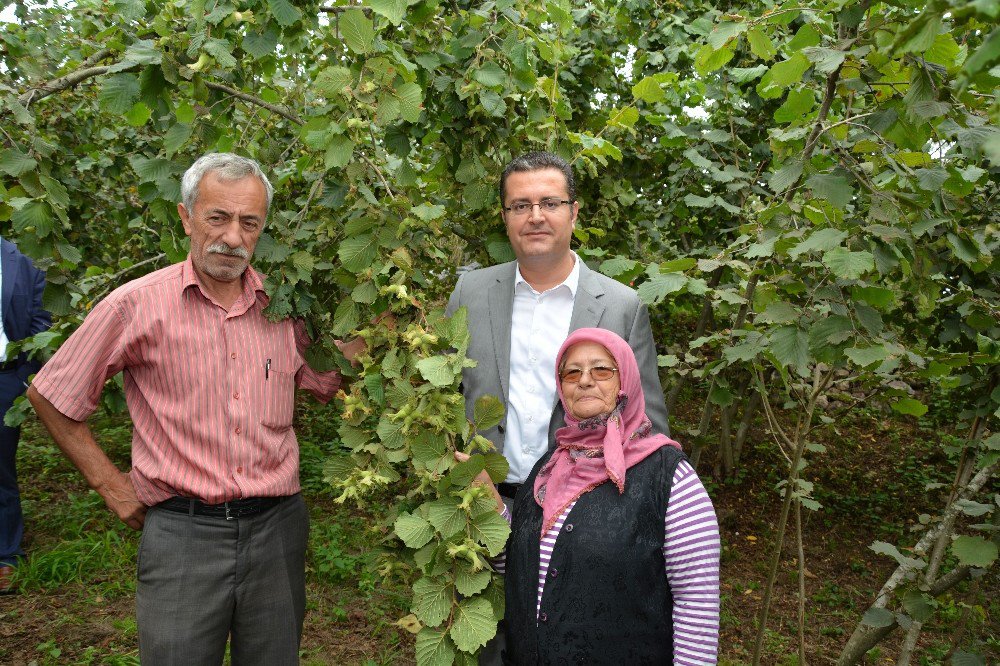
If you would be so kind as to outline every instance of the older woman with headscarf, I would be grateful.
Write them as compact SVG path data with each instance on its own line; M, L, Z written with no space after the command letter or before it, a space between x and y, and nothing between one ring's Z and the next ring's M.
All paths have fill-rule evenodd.
M539 461L514 500L512 530L505 556L507 646L503 657L508 664L711 664L716 662L719 620L719 532L710 498L675 440L651 431L636 361L628 342L604 329L578 329L567 338L557 354L557 386L566 414L566 426L556 432L556 447Z

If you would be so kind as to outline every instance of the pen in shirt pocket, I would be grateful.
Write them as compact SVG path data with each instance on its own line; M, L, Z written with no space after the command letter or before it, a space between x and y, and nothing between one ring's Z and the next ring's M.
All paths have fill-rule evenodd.
M271 364L271 360L269 357L266 361L265 366L265 380L269 380L269 372Z

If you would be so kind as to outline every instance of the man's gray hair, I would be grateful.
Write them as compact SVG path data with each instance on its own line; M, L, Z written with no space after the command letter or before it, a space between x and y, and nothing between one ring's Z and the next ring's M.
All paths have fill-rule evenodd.
M576 200L576 183L571 165L564 159L552 153L541 151L533 151L516 157L507 164L502 174L499 187L501 206L506 204L506 182L511 173L529 172L547 169L554 169L560 171L565 177L570 202Z
M268 211L272 200L274 189L259 164L255 160L230 153L208 153L196 160L187 170L182 177L181 190L182 202L187 212L192 213L199 194L199 185L204 176L209 173L215 174L218 179L224 181L235 181L251 176L257 177L265 187Z

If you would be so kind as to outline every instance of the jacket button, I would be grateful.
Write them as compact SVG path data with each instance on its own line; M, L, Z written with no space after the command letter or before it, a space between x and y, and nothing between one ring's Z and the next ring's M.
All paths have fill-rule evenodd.
M550 575L551 578L554 578L558 576L558 570L556 569L552 569L549 575Z
M547 614L543 612L539 616L539 621L545 623L543 622L547 622Z
M572 532L573 530L573 524L567 524L566 526L565 524L564 530L567 532Z

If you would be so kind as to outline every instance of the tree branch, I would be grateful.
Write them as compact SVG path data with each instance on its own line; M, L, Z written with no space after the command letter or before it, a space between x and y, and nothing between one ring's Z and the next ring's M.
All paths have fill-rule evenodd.
M280 106L269 103L256 96L219 83L210 82L206 82L206 87L215 90L220 91L249 103L259 106L279 115L299 125L304 124L304 121L293 112L285 107Z
M97 63L103 60L114 52L110 49L101 49L96 52L81 62L80 67L74 71L30 89L20 95L17 100L26 108L35 101L72 87L89 78L103 74L107 71L108 66L96 66Z

